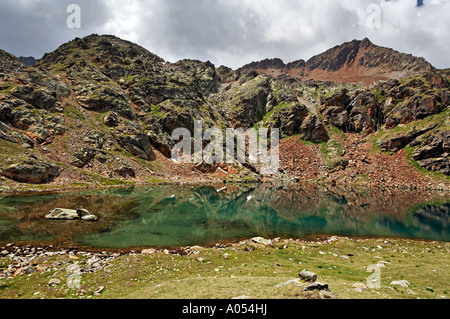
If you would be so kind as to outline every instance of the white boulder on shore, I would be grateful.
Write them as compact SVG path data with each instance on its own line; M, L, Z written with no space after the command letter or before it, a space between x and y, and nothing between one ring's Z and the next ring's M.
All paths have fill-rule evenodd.
M98 217L92 214L88 211L84 209L78 209L74 210L72 209L56 208L51 211L45 216L46 219L55 220L76 220L81 219L85 221L97 221Z

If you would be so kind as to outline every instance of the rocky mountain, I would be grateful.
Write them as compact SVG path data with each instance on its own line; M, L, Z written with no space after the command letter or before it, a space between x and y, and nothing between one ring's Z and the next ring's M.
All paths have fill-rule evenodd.
M204 127L229 128L280 128L283 139L280 143L281 168L278 176L306 180L324 180L334 183L359 183L361 175L375 184L407 184L416 187L448 187L449 163L449 121L450 85L448 72L435 70L415 58L402 58L405 64L393 79L379 82L369 89L359 84L328 81L306 80L294 77L274 77L260 71L257 65L249 69L235 71L224 66L218 67L209 62L186 60L170 63L135 44L112 36L92 35L81 39L77 38L46 55L30 68L13 56L1 50L0 75L0 190L28 188L27 184L42 188L80 187L100 185L125 185L129 183L151 183L165 181L229 182L253 182L265 179L256 164L176 164L170 158L173 145L171 134L175 128L187 128L194 134L194 120L202 120ZM369 63L360 60L363 53L384 52L365 41L354 41L355 59L353 63L347 57L344 64L336 48L328 52L329 59L317 58L305 64L305 70L316 64L315 70L336 72L360 63L371 77L392 77L394 66L387 73L388 58L383 55ZM264 62L274 70L284 65L280 59ZM302 62L288 64L294 70L302 67ZM438 172L437 179L420 170Z
M365 38L364 40L360 41L355 40L335 47L306 61L300 60L285 64L281 59L268 59L246 65L238 70L243 71L254 70L277 77L289 75L288 76L305 80L310 79L320 81L333 81L346 83L357 82L362 82L368 85L380 80L396 79L426 72L430 72L434 71L434 67L424 59L415 57L409 54L400 53L392 49L378 46L372 43L369 39Z
M1 60L0 67L0 72L5 73L13 73L25 67L25 66L18 58L13 55L8 53L5 51L0 49L0 62Z

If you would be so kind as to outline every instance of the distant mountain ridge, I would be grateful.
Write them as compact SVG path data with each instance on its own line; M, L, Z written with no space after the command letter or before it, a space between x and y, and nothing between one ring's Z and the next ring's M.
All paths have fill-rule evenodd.
M392 49L375 45L368 39L366 38L361 41L355 40L337 46L311 58L307 61L299 60L286 64L280 59L267 59L257 62L253 62L242 67L238 71L243 72L253 70L276 77L285 76L307 80L328 81L332 81L344 83L356 82L363 82L368 85L380 80L396 79L404 77L412 76L416 74L435 71L435 68L423 58L414 57L410 54L401 53Z
M38 59L37 59L31 56L30 57L26 57L20 56L19 59L21 62L28 66L32 66L38 62L40 60Z

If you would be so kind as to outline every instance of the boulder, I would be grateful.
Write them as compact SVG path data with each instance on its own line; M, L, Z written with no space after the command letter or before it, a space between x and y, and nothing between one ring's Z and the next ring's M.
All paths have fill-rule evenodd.
M12 95L21 99L34 106L34 107L48 110L52 110L57 100L52 94L44 89L36 89L29 85L20 85L11 90Z
M98 217L92 214L87 214L89 215L86 215L80 218L83 220L86 221L98 221Z
M37 184L45 183L53 180L60 175L61 172L59 166L50 162L46 161L38 160L37 158L29 156L31 157L20 157L16 159L12 160L12 163L6 165L1 169L0 174L10 179L20 182L28 183Z
M80 219L86 221L97 221L98 217L90 213L88 210L84 209L75 209L77 210L72 209L56 208L51 211L45 216L46 219L55 220L78 220Z
M429 136L416 148L412 157L424 168L431 171L439 171L446 175L450 175L450 131L446 129L446 131L429 134Z
M124 148L130 153L135 156L143 159L152 161L156 159L156 157L153 151L151 146L149 137L144 134L136 134L138 135L126 136L119 136L118 139L119 144Z
M73 155L76 158L69 163L77 167L81 168L88 164L95 156L97 152L96 151L95 149L83 147L78 151L74 152Z
M91 214L90 213L88 210L79 208L80 209L76 209L76 212L81 219L83 217Z
M80 219L80 217L76 210L70 209L56 208L51 211L45 216L46 219L55 220L71 220Z
M61 284L61 280L56 278L52 278L48 283L49 286L57 286Z
M325 142L329 140L329 136L325 128L322 123L316 115L309 115L303 122L301 126L301 130L302 134L301 139L312 142L317 143Z
M255 237L251 239L253 242L262 244L267 245L271 245L272 243L272 241L261 237Z
M331 107L327 107L323 114L325 118L328 122L344 131L348 130L348 126L349 120L348 113L343 107L337 106L329 106Z
M349 120L349 131L357 132L370 133L375 132L378 128L383 123L384 117L379 105L378 101L374 94L370 92L363 92L356 97L347 107Z
M279 128L281 133L290 136L301 133L301 125L304 119L308 116L308 112L307 108L303 105L299 103L294 103L287 107L280 109L275 110L270 119L270 125L275 128Z
M421 167L427 170L432 171L438 171L448 176L450 176L450 153L444 153L442 157L432 158L421 160L418 161Z
M423 127L417 126L419 125L414 125L409 128L394 134L388 134L387 136L383 137L377 141L377 144L382 151L390 151L397 152L399 151L408 145L412 146L416 139L424 134L433 130L439 125L437 124L431 124Z
M94 148L99 149L101 149L103 146L105 142L105 133L101 132L89 132L85 138L84 137L84 142L88 143L86 144L91 144Z
M389 115L386 120L386 128L393 128L400 124L406 124L418 120L425 118L431 115L437 114L443 111L445 107L442 103L439 102L441 99L439 94L432 95L432 93L429 95L423 95L425 96L419 94L412 97L411 98L400 103L393 109Z
M413 155L413 159L417 160L421 160L434 157L439 157L443 153L450 152L450 130L448 130L431 136L424 141L415 151Z
M171 137L168 133L163 130L163 128L156 117L147 117L144 121L145 129L152 145L156 147L162 154L169 158L171 157L172 148L173 148L175 144Z
M302 270L299 274L299 278L302 280L310 282L315 282L317 280L318 276L316 274L306 270Z

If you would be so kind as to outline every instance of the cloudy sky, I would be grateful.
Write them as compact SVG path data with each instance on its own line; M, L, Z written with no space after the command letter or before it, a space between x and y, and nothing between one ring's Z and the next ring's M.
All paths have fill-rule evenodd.
M287 62L309 58L341 43L366 37L378 45L390 47L402 52L424 57L438 68L450 68L450 0L251 0L30 0L0 0L0 48L18 56L33 56L39 58L46 52L52 51L67 41L94 33L101 34L112 34L139 44L166 60L173 62L185 58L211 61L215 64L237 68L250 62L268 58L278 57ZM68 28L67 19L73 22L73 11L66 12L71 3L80 7L80 28Z

